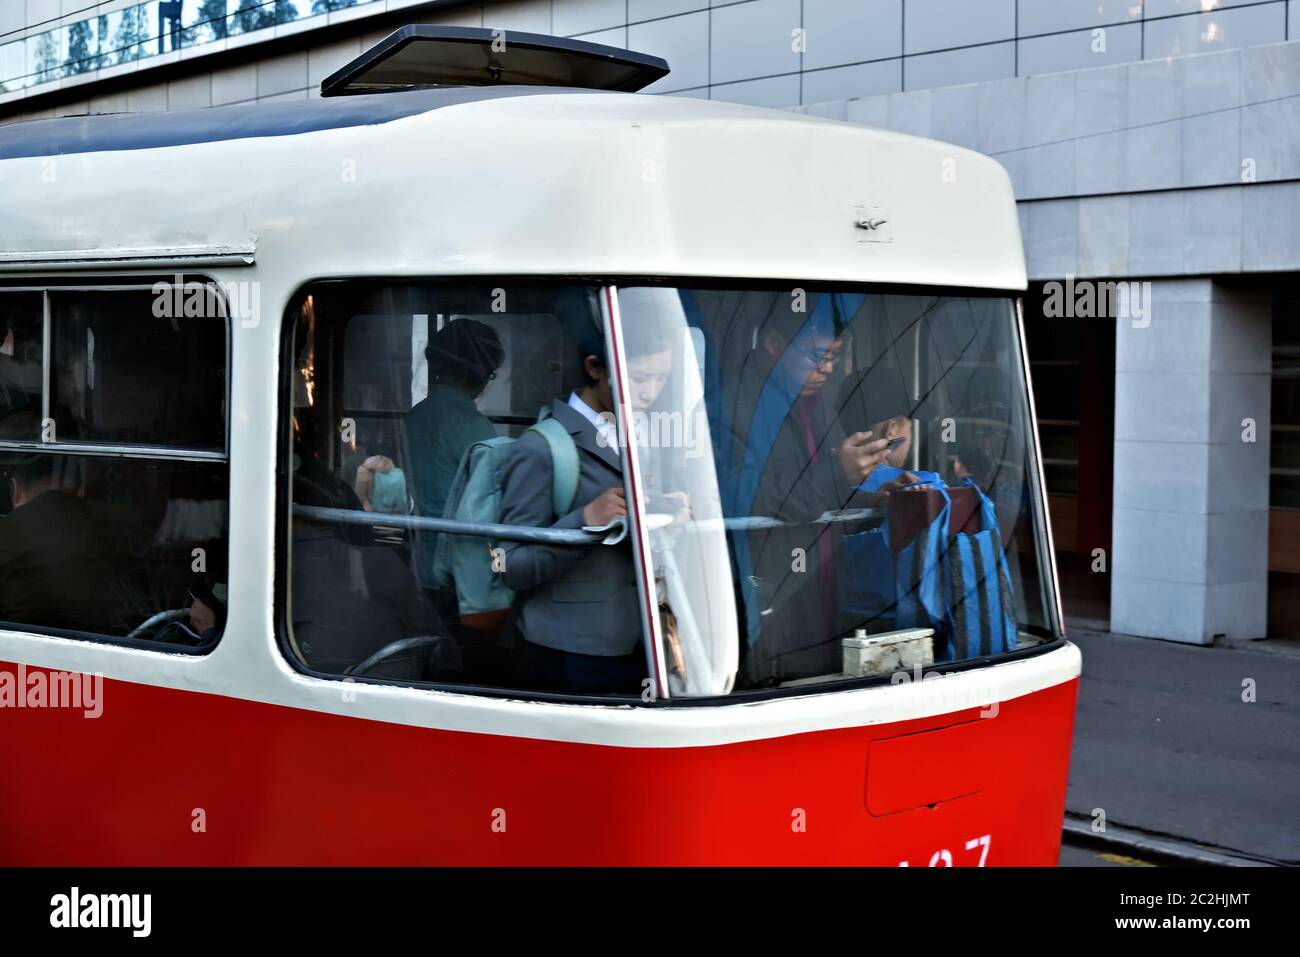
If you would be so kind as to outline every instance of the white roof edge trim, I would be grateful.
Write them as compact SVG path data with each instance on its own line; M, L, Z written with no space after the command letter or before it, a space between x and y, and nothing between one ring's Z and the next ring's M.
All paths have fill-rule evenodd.
M89 267L100 268L134 268L176 266L251 266L255 263L256 246L251 244L241 245L210 245L170 247L13 252L0 254L0 272L35 272L79 270Z

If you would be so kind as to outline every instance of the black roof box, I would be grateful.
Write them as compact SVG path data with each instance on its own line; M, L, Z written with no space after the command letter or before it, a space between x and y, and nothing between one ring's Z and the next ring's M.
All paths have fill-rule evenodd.
M537 34L486 28L409 25L398 30L321 82L321 97L408 90L438 86L482 86L499 85L552 86L626 92L637 91L670 73L667 62L660 58L595 43Z

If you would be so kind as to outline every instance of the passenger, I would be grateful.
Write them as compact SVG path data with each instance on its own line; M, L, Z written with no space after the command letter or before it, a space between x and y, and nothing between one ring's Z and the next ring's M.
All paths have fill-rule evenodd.
M0 619L10 622L89 632L124 633L119 616L122 609L114 584L122 565L112 551L111 538L100 519L81 496L81 483L76 462L66 456L27 454L11 458L6 469L13 509L0 520Z
M954 464L954 471L959 481L969 478L983 491L988 492L994 487L997 474L996 458L988 449L978 436L973 436L966 434L958 443L957 459Z
M891 442L883 457L857 489L873 496L885 516L858 534L846 534L840 575L841 593L853 627L876 633L921 625L920 609L926 601L934 609L934 587L938 572L928 547L931 537L917 538L924 532L939 532L935 521L943 512L942 495L923 494L923 490L944 489L944 480L938 473L905 467L912 456L913 403L903 371L894 357L887 354L870 363L865 370L850 378L841 389L838 404L842 421L850 428L863 427Z
M892 360L884 360L874 364L863 373L850 379L841 389L839 404L841 419L851 427L857 426L888 442L882 457L858 488L864 492L886 494L909 485L943 485L942 477L936 472L906 468L911 453L913 436L912 405L901 371Z
M372 454L365 458L361 465L357 467L354 488L364 510L392 514L404 514L407 510L407 487L402 469L398 468L391 457L383 454Z
M328 431L311 414L297 413L293 419L293 451L292 466L295 482L301 480L323 491L324 496L315 496L313 500L328 500L330 507L354 511L363 511L362 504L353 487L334 474L327 461L329 443L332 439ZM354 525L336 526L338 536L348 542L363 546L375 543L371 529Z
M557 546L504 542L506 584L519 593L519 629L523 637L518 662L522 687L585 694L638 694L647 670L634 568L628 546ZM576 352L587 385L552 404L551 415L567 429L578 449L579 483L573 506L567 514L555 516L552 494L553 473L550 448L543 437L527 431L516 443L502 470L501 520L507 524L568 529L605 525L628 514L623 485L622 452L614 422L614 403L603 338L594 329L583 337ZM628 355L631 406L635 412L645 411L662 391L672 364L672 351L656 337L640 336Z
M1032 496L1027 477L1023 472L1002 469L1001 461L1008 439L1005 431L972 423L959 431L954 469L958 486L968 479L993 503L1002 531L1002 542L1009 542L1024 529L1032 525ZM994 403L981 403L975 405L968 414L970 418L990 423L1009 422L1010 414L1005 405ZM1019 566L1011 562L1013 580L1019 580Z
M215 642L224 630L227 613L227 588L225 584L217 582L204 575L197 575L191 585L190 590L191 606L188 626L203 643Z
M414 406L403 420L403 451L417 514L435 518L443 517L446 501L464 452L474 443L493 438L497 433L491 420L476 408L475 399L483 392L504 360L504 349L495 330L480 321L465 318L451 321L432 337L425 351L428 364L428 395ZM436 534L418 534L413 552L417 575L422 586L432 589Z
M318 418L304 411L296 412L292 421L292 435L293 451L292 468L295 478L304 477L328 491L333 507L355 510L361 510L361 503L352 487L334 475L328 463L330 436L326 428L322 426Z
M753 489L749 496L733 493L741 514L778 519L783 526L749 531L746 547L751 567L738 569L738 577L752 579L746 603L749 639L741 665L742 683L757 688L792 679L837 673L841 666L840 638L849 624L841 610L839 559L845 524L817 522L824 512L875 504L875 498L857 490L886 455L888 441L863 430L844 436L823 394L844 349L842 309L828 293L820 297L811 314L794 312L782 304L773 307L754 334L752 356L740 386L736 417L748 416L747 431L735 430L744 445L733 457L742 464L741 484Z
M423 635L443 636L440 622L425 602L410 571L389 546L363 545L348 541L336 526L295 516L293 520L293 545L291 587L292 637L306 665L327 674L341 674L395 640ZM319 482L300 469L293 481L294 504L328 508L349 508L346 485ZM417 680L433 676L416 667L408 673L386 675Z

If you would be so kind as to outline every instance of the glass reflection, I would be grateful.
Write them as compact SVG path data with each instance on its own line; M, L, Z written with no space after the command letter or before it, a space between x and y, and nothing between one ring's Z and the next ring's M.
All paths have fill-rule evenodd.
M1049 637L1042 531L1030 506L1031 443L1012 304L1004 299L830 292L644 287L618 291L633 412L627 440L637 445L663 643L673 695L687 697L831 681L865 674L848 641L899 640L924 631L926 663L999 655ZM654 398L638 402L639 389Z
M181 49L226 40L229 36L252 33L309 17L322 16L342 9L379 2L375 0L149 0L126 8L82 20L22 40L0 45L0 94L132 62Z

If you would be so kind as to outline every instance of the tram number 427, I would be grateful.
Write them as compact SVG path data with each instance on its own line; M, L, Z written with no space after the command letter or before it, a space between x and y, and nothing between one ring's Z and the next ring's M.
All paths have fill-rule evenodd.
M978 862L963 862L966 863L974 863L974 866L981 867L985 866L991 842L991 835L986 834L965 842L965 851L979 851ZM952 852L945 848L934 852L930 858L928 866L933 867L950 867L955 866ZM897 866L902 867L908 867L911 863L907 860L901 860Z

